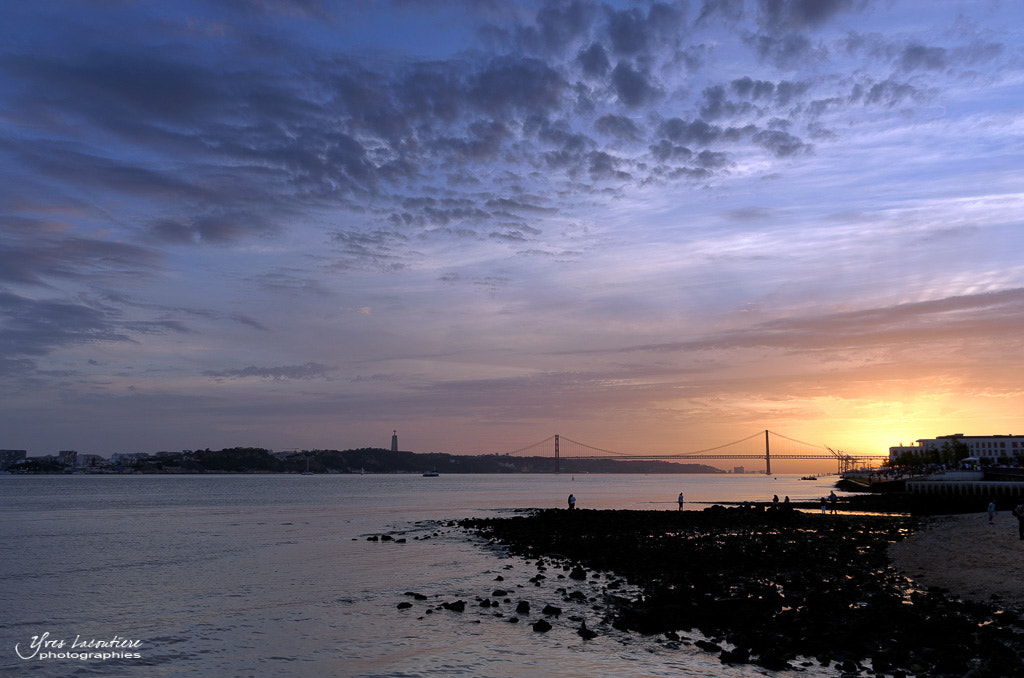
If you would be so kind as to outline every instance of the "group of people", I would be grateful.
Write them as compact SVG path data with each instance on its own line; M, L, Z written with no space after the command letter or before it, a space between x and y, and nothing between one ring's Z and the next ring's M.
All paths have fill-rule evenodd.
M820 500L821 512L824 516L829 508L832 514L837 513L837 496L833 490L827 499L823 496ZM1024 498L1012 510L1012 514L1017 518L1019 529L1019 538L1024 541ZM994 500L989 503L987 511L990 525L994 525L994 520L996 512L996 505ZM567 501L569 510L575 510L576 500L575 494L570 494ZM684 494L680 491L677 500L679 512L684 509ZM780 508L780 502L778 495L773 495L772 508L776 509ZM787 495L784 502L781 506L788 508L790 499Z
M567 504L568 502L568 510L575 510L576 499L573 493L568 496ZM678 503L678 510L682 511L684 506L684 494L680 492L677 499Z
M825 497L820 498L821 514L825 515L828 506L832 514L837 513L837 504L838 498L834 491L831 491L826 501Z

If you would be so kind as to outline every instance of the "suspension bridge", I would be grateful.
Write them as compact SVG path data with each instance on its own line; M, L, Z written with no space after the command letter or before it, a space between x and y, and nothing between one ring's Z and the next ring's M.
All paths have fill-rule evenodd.
M546 451L553 451L555 472L559 472L561 459L614 459L626 461L647 460L660 460L680 462L711 460L764 460L766 474L771 474L771 460L810 460L835 462L840 474L865 465L876 465L887 459L888 455L850 455L827 446L804 442L765 429L740 440L704 449L666 454L646 454L608 450L589 445L555 434L533 444L508 452L509 456L547 456Z

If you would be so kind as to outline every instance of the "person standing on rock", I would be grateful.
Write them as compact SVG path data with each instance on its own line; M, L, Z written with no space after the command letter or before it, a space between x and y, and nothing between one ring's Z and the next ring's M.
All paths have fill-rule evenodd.
M570 494L568 497L568 509L572 511L575 507L576 499L574 495Z
M678 509L679 511L683 510L684 500L684 495L681 491L678 496Z
M1020 540L1024 540L1024 500L1021 501L1013 510L1013 515L1017 518L1019 527L1018 531Z
M824 515L826 514L826 501L825 497L821 497L820 500L821 510L821 514Z
M829 497L829 501L831 512L832 514L836 514L837 510L837 497L834 491L831 491Z

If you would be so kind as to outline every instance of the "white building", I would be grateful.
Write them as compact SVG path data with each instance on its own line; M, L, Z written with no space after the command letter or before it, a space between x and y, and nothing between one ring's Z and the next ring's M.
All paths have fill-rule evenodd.
M968 436L961 433L957 433L930 439L918 439L915 446L896 446L888 448L890 459L894 459L904 452L918 453L930 449L941 450L947 442L961 442L967 446L970 457L995 461L1002 457L1013 459L1019 456L1024 456L1024 435L1012 435Z

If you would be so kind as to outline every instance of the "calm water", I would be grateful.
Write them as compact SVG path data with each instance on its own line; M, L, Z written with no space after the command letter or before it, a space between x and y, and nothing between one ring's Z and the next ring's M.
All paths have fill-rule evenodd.
M518 508L563 506L570 491L578 497L578 508L675 510L675 496L684 491L690 510L718 501L766 500L775 494L797 500L827 495L834 479L802 481L793 476L674 475L567 475L318 476L0 476L0 531L5 549L0 567L0 672L9 675L72 676L487 676L516 678L543 674L563 676L758 676L766 673L753 667L726 667L701 651L600 626L591 602L572 608L555 589L564 586L598 598L603 579L577 583L551 573L540 588L529 582L537 565L512 558L443 524L453 518L506 514ZM534 633L529 624L547 602L567 609L548 634ZM121 659L39 658L46 651L63 655L115 651L140 655ZM72 643L116 638L139 646L118 650L72 647ZM586 643L577 636L568 615L584 616L600 636ZM508 589L510 602L486 609L477 602L498 587ZM508 622L518 599L529 600L535 611L517 625ZM33 636L64 642L64 647L40 648L33 658ZM442 602L467 600L465 613L438 609ZM367 541L374 534L389 534L406 543ZM426 601L412 600L408 590L428 596ZM799 676L831 675L815 668ZM411 609L396 609L403 600L414 603Z

